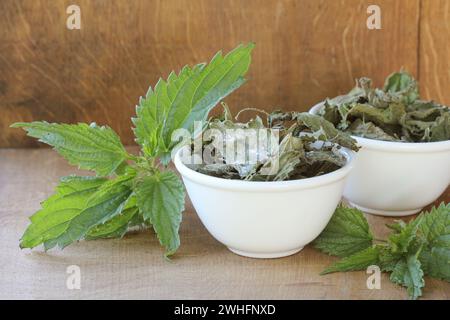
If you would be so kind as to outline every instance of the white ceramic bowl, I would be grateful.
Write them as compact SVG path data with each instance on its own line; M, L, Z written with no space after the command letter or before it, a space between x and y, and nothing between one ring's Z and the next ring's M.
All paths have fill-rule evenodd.
M183 164L180 157L181 149L176 155L174 161L176 167L181 174L189 196L202 222L210 233L220 242L227 246L232 252L244 256L256 258L276 258L295 254L319 235L324 229L341 199L346 179L351 169L353 152L342 148L341 151L348 161L345 166L333 172L321 176L298 180L275 182L258 182L224 179L210 176L196 172Z
M420 212L422 208L435 201L446 189L450 182L450 140L440 142L418 143L390 142L352 136L361 148L355 157L354 168L348 179L344 192L344 197L354 206L368 213L389 216L405 216ZM319 103L310 110L311 114L316 114L323 103Z

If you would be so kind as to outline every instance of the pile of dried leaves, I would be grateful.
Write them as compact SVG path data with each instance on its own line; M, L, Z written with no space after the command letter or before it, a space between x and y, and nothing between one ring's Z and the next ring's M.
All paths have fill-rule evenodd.
M360 137L379 140L409 142L430 142L450 140L450 108L433 102L420 100L417 83L414 78L404 71L392 74L385 80L384 89L372 88L370 78L359 79L355 88L345 95L326 100L319 113L323 117L334 124L338 129Z
M357 151L356 141L347 134L339 131L331 123L319 116L306 113L297 113L293 112L285 113L278 111L268 115L265 122L258 116L246 123L233 121L229 110L225 105L225 110L222 116L209 119L205 132L211 129L216 133L215 138L203 135L202 155L209 154L209 160L201 164L186 164L192 169L198 172L213 176L229 179L237 179L251 181L282 181L314 177L334 171L345 165L347 158L340 152L341 146ZM257 143L251 143L248 134L250 128L268 135L268 140L275 139L274 145ZM238 152L242 156L242 149L231 153L227 151L227 146L245 145L245 156L240 158ZM247 161L252 157L257 161ZM217 139L217 133L220 133L221 138ZM277 131L277 135L272 134ZM216 143L221 140L221 144Z

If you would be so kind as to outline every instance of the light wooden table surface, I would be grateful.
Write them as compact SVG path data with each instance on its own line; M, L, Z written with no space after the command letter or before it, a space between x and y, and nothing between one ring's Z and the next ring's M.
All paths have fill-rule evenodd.
M28 217L39 208L39 203L52 193L59 177L78 172L50 149L36 149L24 150L2 149L0 155L0 298L37 299L91 299L124 298L149 299L406 299L406 291L398 286L391 284L386 275L382 275L381 290L369 290L366 286L367 275L364 271L320 276L319 272L335 259L308 247L297 254L286 258L262 260L240 257L230 252L208 234L188 201L181 229L181 248L170 262L163 258L163 253L152 231L148 230L130 233L120 240L83 241L68 247L62 251L54 250L45 253L42 249L20 250L17 243L28 223ZM426 278L425 299L450 299L450 284L442 281ZM79 265L81 272L81 290L69 290L66 286L67 275L66 270L69 265ZM377 236L384 236L387 231L384 225L391 219L369 216L369 221ZM450 201L450 188L438 201Z

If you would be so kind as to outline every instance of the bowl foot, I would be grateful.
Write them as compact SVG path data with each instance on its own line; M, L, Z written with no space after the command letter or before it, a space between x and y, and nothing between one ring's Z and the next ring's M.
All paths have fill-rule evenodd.
M381 210L368 208L364 207L361 206L349 201L349 203L351 206L356 208L366 213L383 216L397 217L402 216L406 216L415 214L421 211L423 209L422 208L410 210L398 211Z
M231 248L228 247L229 250L234 253L238 255L253 258L258 258L262 259L267 258L279 258L289 256L297 253L303 249L303 247L298 248L291 250L281 252L267 253L260 253L248 252L235 249Z

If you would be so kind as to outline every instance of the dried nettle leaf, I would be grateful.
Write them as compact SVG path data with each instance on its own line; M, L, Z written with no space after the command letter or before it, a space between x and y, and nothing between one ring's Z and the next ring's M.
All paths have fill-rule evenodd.
M388 141L395 141L396 139L395 137L388 134L382 129L371 122L365 122L360 119L356 119L351 125L349 129L354 135L365 138L372 139L376 139Z
M357 150L356 141L347 134L339 131L328 121L319 116L306 113L276 111L267 116L267 126L259 116L245 123L233 121L228 107L224 106L224 114L210 119L206 129L213 129L221 133L222 145L216 144L214 139L210 139L208 135L203 139L203 154L213 154L214 163L195 164L187 165L192 169L208 175L229 179L238 179L252 181L279 181L306 178L321 175L338 169L345 165L346 159L340 151L341 146ZM257 129L268 135L272 134L270 130L277 130L279 134L275 146L263 146L250 143L248 137L244 132L245 129ZM238 143L245 144L245 152L252 155L257 161L250 163L242 163L236 161L237 151L233 154L226 152L227 147Z
M419 142L445 141L450 139L450 108L431 101L424 101L419 99L419 92L416 80L406 72L401 71L392 74L386 78L383 89L372 88L372 81L366 77L358 79L356 87L347 94L326 100L319 112L320 116L334 124L337 129L354 135L371 139L390 141Z

